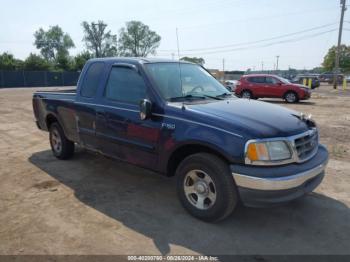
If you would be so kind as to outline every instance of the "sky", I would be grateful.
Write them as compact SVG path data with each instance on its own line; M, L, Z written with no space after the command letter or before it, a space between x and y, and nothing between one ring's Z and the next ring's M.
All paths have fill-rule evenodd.
M11 52L16 58L25 59L30 52L39 53L33 44L34 40L33 33L41 27L47 30L50 26L58 25L72 37L76 47L70 50L70 54L74 55L85 50L81 22L102 20L107 23L112 33L118 35L120 28L125 26L125 22L132 20L141 21L149 26L151 30L156 31L162 38L156 56L167 58L178 58L176 27L178 32L180 57L185 56L203 57L205 61L205 67L229 70L245 70L249 68L253 70L271 70L276 66L277 56L279 56L279 69L297 68L302 69L309 69L320 66L328 49L337 42L340 12L340 0L183 0L97 0L93 1L85 0L62 0L58 1L36 0L0 0L1 13L0 18L0 52ZM350 40L350 10L345 13L345 18L342 43L347 44Z

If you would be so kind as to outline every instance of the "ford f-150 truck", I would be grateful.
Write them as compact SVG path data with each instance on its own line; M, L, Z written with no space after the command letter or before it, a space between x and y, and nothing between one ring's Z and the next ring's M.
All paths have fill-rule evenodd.
M253 100L236 98L201 66L192 63L143 58L105 58L89 60L83 69L76 90L36 92L33 96L33 106L36 123L39 129L49 131L49 139L53 153L59 159L67 159L73 156L75 144L90 150L169 176L177 176L177 190L180 201L190 214L205 221L218 221L230 215L240 201L247 206L262 206L279 204L298 198L315 189L323 179L328 158L328 150L319 141L318 129L314 121L303 114L279 106Z

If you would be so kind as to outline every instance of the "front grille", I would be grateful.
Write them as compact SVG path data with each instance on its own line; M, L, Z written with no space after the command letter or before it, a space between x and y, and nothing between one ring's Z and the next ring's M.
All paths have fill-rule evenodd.
M304 161L312 157L317 152L318 146L318 134L316 129L312 129L307 133L304 136L296 138L294 141L295 146L299 160L300 161Z

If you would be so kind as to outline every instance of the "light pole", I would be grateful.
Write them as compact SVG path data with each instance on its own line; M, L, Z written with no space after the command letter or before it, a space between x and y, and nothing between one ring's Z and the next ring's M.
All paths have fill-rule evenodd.
M276 71L278 71L279 63L279 57L281 56L277 55L276 58Z
M344 14L346 10L346 0L341 0L341 12L339 29L338 36L338 40L336 54L335 61L335 65L333 73L333 88L336 89L337 89L338 79L339 68L340 50L341 40L342 36L343 22L344 18Z

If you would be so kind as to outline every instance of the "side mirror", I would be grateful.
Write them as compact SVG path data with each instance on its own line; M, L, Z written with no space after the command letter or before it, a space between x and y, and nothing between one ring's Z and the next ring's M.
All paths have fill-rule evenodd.
M280 86L284 83L281 82L278 82L277 85Z
M152 104L149 100L145 99L144 99L140 101L140 118L141 120L145 120L151 117L152 112Z

